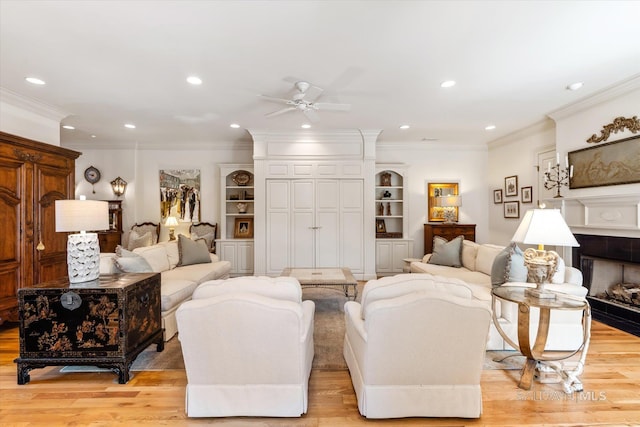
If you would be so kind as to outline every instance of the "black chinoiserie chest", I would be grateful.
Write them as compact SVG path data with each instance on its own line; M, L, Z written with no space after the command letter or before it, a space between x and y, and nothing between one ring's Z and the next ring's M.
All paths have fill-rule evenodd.
M26 384L30 379L29 372L33 369L53 365L86 365L110 368L117 372L121 384L128 382L130 366L140 352L153 343L157 343L157 351L162 351L164 346L161 316L160 273L103 275L94 281L72 284L64 279L37 284L31 288L18 289L20 357L16 359L18 384Z

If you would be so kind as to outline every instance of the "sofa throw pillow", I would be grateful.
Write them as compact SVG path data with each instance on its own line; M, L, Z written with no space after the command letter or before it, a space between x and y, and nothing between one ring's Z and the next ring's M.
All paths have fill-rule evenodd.
M178 235L178 240L179 256L180 260L177 266L183 266L204 263L211 263L211 259L207 245L205 240L201 239L194 241L182 235Z
M124 248L120 245L117 245L115 250L115 254L119 257L128 257L137 256L135 253Z
M462 249L462 243L465 237L461 235L449 241L439 236L434 237L433 248L432 255L428 261L429 264L441 265L446 266L460 268L462 265L461 257Z
M201 235L195 234L197 233L192 233L191 235L191 239L195 241L200 239L204 239L206 243L208 249L211 251L213 247L214 237L214 233L208 233Z
M134 230L132 230L129 235L128 247L126 248L131 251L137 248L149 246L153 245L153 238L150 232L145 233L140 235Z
M492 286L498 286L508 282L526 282L527 276L527 269L524 263L524 255L521 249L513 242L512 242L497 254L494 260L491 271L491 280Z
M114 263L118 269L124 272L131 273L140 273L153 272L152 268L146 260L142 257L138 255L134 254L131 256L119 256L114 259Z

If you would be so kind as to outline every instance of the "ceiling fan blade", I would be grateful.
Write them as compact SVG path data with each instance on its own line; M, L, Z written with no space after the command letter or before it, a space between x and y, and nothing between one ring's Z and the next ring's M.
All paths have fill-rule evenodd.
M266 114L265 117L273 117L278 115L283 114L287 112L296 110L296 108L294 107L286 107L286 108L279 110L275 111L271 113Z
M314 103L314 106L318 109L323 110L344 111L348 111L352 108L350 104L326 103L319 102L321 103Z
M260 97L265 99L266 100L274 102L283 103L290 103L290 100L288 99L281 98L269 96L270 95L257 95Z
M309 120L313 122L317 122L319 121L319 117L315 110L311 109L307 109L303 111L303 113Z
M321 88L313 85L309 85L311 86L306 90L305 95L305 100L311 102L312 102L320 97L324 90Z

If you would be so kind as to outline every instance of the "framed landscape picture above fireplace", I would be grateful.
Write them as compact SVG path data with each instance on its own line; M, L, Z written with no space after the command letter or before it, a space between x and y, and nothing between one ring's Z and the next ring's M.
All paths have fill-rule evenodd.
M628 138L597 145L568 153L569 166L573 171L573 175L570 181L569 189L627 184L640 182L640 135Z

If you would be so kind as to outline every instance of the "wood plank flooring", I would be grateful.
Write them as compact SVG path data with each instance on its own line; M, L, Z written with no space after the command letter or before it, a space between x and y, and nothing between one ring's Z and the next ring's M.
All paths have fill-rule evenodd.
M377 425L392 426L498 426L585 425L640 426L640 338L593 321L592 338L583 379L584 392L566 396L558 385L535 383L531 391L521 390L516 386L520 371L485 370L482 376L483 402L484 411L480 420L419 418L392 420L368 420L360 416L348 371L312 371L310 384L308 413L303 417L290 419L266 418L188 419L184 412L185 372L180 370L137 372L128 384L118 385L116 375L109 373L60 373L56 367L32 370L30 384L17 386L14 360L18 355L18 331L16 326L0 326L0 426L125 426L160 425L187 426L209 424L232 426L284 426L323 427Z

